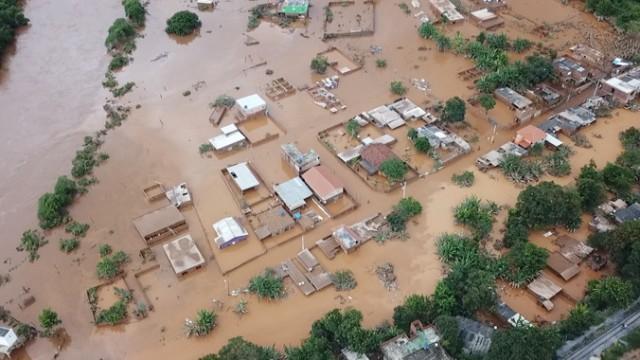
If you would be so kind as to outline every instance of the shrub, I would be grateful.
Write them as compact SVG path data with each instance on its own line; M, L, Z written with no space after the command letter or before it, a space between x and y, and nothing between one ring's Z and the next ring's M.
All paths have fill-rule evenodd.
M105 73L105 79L102 83L103 87L110 89L115 88L118 84L118 83L114 75L111 71L109 71Z
M405 214L409 218L417 215L421 213L423 208L419 201L418 201L412 197L408 197L400 200L395 207L396 210L400 211Z
M123 85L123 86L111 89L111 92L114 97L121 97L130 92L135 85L135 83L133 82L128 82Z
M78 191L78 188L76 182L70 179L65 176L62 176L58 178L56 183L54 187L54 193L61 197L66 206L67 205L71 204L74 198Z
M143 26L145 22L146 12L144 7L139 0L123 0L122 4L123 4L127 18L134 24L137 26Z
M41 234L36 230L26 230L22 235L20 240L20 244L17 248L18 251L27 251L29 254L29 261L33 262L34 261L39 258L38 249L48 243Z
M60 250L66 253L69 253L75 250L79 245L79 240L75 238L71 238L67 239L61 239L60 242Z
M310 68L316 72L318 74L324 74L326 71L329 65L328 59L326 57L319 55L318 55L312 59L310 64Z
M601 321L600 317L585 304L579 303L569 313L568 317L561 322L559 328L561 336L566 340L570 340L579 336L592 326L600 322Z
M90 226L87 224L78 223L77 221L73 221L65 226L65 231L77 237L84 237L86 234Z
M624 196L629 193L630 190L635 181L634 175L632 171L617 164L608 163L602 171L602 175L604 182L608 189L620 196Z
M357 285L357 282L354 277L352 272L349 270L342 270L336 272L332 274L331 278L334 285L337 291L345 291L354 289Z
M415 148L420 152L423 153L428 153L431 149L431 145L426 137L417 137L413 143Z
M40 197L38 201L38 215L40 227L43 229L50 229L62 224L67 214L65 199L59 195L51 193L46 193Z
M59 318L57 313L49 308L44 308L41 312L38 317L39 322L41 327L43 328L43 332L45 336L49 336L54 328L58 325L62 323L62 322Z
M457 223L467 226L471 229L475 239L478 240L483 239L488 236L492 229L496 207L495 204L490 203L486 204L482 204L479 198L472 196L467 198L454 209L454 217Z
M100 244L98 250L99 248L99 251L100 257L104 257L110 255L112 252L112 247L108 244Z
M91 173L96 163L95 155L97 150L97 145L93 143L85 143L82 149L76 152L76 154L72 162L72 167L71 172L72 176L78 178L82 177Z
M127 318L127 306L125 302L121 300L119 300L106 310L101 310L96 316L96 324L104 324L115 325L121 322Z
M548 256L547 250L527 242L519 242L512 248L510 252L502 258L506 266L506 270L503 277L514 285L519 286L536 278L539 274L541 270L545 267Z
M400 81L392 81L390 84L390 91L395 95L401 96L405 94L407 91L407 89L404 84Z
M379 169L389 181L393 183L398 182L403 180L408 170L406 163L399 159L395 158L391 158L381 163Z
M379 68L386 68L387 66L387 61L384 59L376 59L376 66Z
M180 36L184 36L192 34L195 30L201 27L201 23L197 15L190 11L184 10L176 13L170 18L167 21L167 26L165 30L168 34L174 34Z
M186 325L186 331L188 337L193 336L204 336L209 334L213 330L216 325L216 321L217 317L214 311L204 310L198 311L197 316L195 321L187 320Z
M356 138L360 129L360 126L356 120L352 119L350 119L345 125L345 129L348 134L353 138Z
M112 71L120 69L125 66L129 63L129 59L126 55L118 54L114 56L110 62L108 67L110 71Z
M235 99L232 97L224 94L219 96L214 100L213 106L220 107L225 107L230 108L234 106L235 104Z
M592 280L588 282L585 302L592 308L598 310L603 310L608 309L615 310L623 308L630 304L634 297L633 288L631 283L618 277L612 276L598 280Z
M402 305L395 307L393 315L394 325L401 330L408 331L410 327L410 323L415 320L419 320L423 323L427 324L432 322L436 315L434 305L432 299L427 296L419 294L414 294L407 297Z
M249 292L256 294L260 299L275 300L285 297L286 293L282 279L278 278L272 269L266 269L263 274L255 276L250 280L248 288Z
M554 152L550 155L545 157L544 161L544 165L547 173L552 176L559 177L569 175L571 171L571 167L570 163L568 159L570 152L564 148Z
M204 143L199 146L199 152L201 155L206 153L214 151L214 148L212 144L207 142L208 143Z
M470 187L474 184L475 180L475 176L473 172L471 171L464 171L464 172L457 174L453 174L452 177L452 182L457 185L461 187Z
M466 106L464 101L460 97L455 96L455 97L448 99L445 104L441 117L443 121L448 122L459 122L464 120L466 111Z
M131 45L136 34L134 27L124 18L117 18L111 26L108 31L108 35L105 41L105 45L110 49L121 48L128 44Z
M110 256L103 256L96 266L96 270L98 278L107 280L114 278L122 272L121 266L129 260L128 255L121 251L119 251L114 254Z
M521 38L518 38L513 41L512 46L513 50L518 53L521 53L527 50L531 47L533 43L530 40Z
M17 29L28 24L29 20L23 15L22 3L16 0L4 0L0 2L0 57L4 51L13 41L15 37Z

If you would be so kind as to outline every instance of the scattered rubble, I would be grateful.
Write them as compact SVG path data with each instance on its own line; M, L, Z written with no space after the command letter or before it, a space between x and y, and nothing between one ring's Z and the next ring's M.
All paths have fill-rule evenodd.
M386 262L384 264L377 266L375 271L377 276L383 283L385 288L390 291L398 290L397 280L396 276L394 272L394 266L390 263Z

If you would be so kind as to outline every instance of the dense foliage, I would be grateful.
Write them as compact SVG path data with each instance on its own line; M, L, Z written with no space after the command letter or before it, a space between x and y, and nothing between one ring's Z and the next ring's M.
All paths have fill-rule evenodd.
M454 217L457 223L464 225L470 228L475 239L478 240L486 238L488 236L492 229L494 218L498 211L498 206L494 203L491 202L484 204L475 195L467 198L454 209Z
M405 176L408 171L408 167L405 162L397 158L392 158L386 160L380 164L379 171L385 176L389 182L394 183L404 180Z
M545 266L548 257L548 253L545 249L528 242L519 242L501 259L504 263L505 269L503 277L516 286L520 286L536 278Z
M140 0L123 0L122 3L124 7L126 16L131 22L137 26L143 26L145 22L146 13L145 9Z
M38 249L46 244L47 242L41 234L36 230L28 230L23 233L21 237L19 246L17 248L18 251L27 251L29 254L29 261L33 262L39 258Z
M331 275L331 279L337 291L345 291L354 289L357 285L357 282L354 277L352 272L349 270L340 270L342 271L337 271Z
M274 269L266 269L263 273L250 279L248 289L252 293L256 294L260 299L275 300L282 298L287 294L282 279L278 278L273 270Z
M542 229L555 226L563 225L571 230L577 228L581 222L581 202L577 192L562 187L552 182L542 182L536 185L529 186L519 194L515 208L529 229Z
M46 336L50 335L52 330L58 325L62 323L62 322L59 318L57 313L49 308L44 308L41 312L38 317L39 322L41 327L43 328L43 332Z
M350 120L346 122L345 127L346 132L353 138L356 138L360 129L360 126L356 120L352 119L350 119Z
M127 318L127 307L126 303L122 300L117 300L112 306L107 309L101 310L96 316L96 324L104 324L115 325L121 322Z
M441 117L442 121L449 122L460 122L464 120L466 111L466 106L464 101L456 96L447 100L443 109Z
M471 171L465 171L461 173L457 173L453 174L451 179L453 183L461 187L470 187L474 184L475 180L475 176L473 172Z
M561 339L557 330L552 327L539 327L522 325L514 328L501 330L497 331L492 340L492 344L486 358L494 360L530 360L553 359L555 355L555 351L561 343Z
M328 59L326 57L319 55L318 55L312 59L310 64L310 68L316 72L318 74L322 74L326 73L326 71L329 65Z
M627 31L635 33L640 32L640 3L632 0L586 0L586 8L591 11L593 11L596 15L615 19L615 25Z
M631 303L634 297L633 287L632 283L615 276L612 276L597 280L592 280L588 283L585 301L590 307L597 310L612 309L620 309L625 307Z
M174 34L180 36L186 36L191 34L198 29L202 25L196 13L186 10L176 12L173 16L167 20L167 26L165 29L166 33L170 34Z
M40 223L40 227L43 229L51 229L63 223L67 215L67 208L73 201L78 191L78 187L75 181L70 179L65 176L58 177L58 179L54 187L54 193L46 193L39 198L38 205L38 216Z
M96 266L96 270L98 278L103 279L111 279L115 277L121 273L122 267L129 259L128 255L122 251L118 251L112 255L102 257Z
M392 81L390 84L390 91L395 95L401 96L405 94L407 91L407 89L404 84L400 81Z
M265 360L277 360L281 358L281 355L272 347L262 347L247 341L241 337L235 337L230 339L226 345L221 348L216 359L223 360L242 360L246 359Z
M192 336L196 336L198 337L207 335L215 328L216 324L217 316L215 312L204 309L198 311L195 321L188 320L186 324L186 332L188 337Z
M591 163L582 167L579 175L576 181L576 188L581 200L581 204L584 211L594 211L606 198L606 190L602 174L597 169L595 163L591 162Z
M108 30L108 35L105 41L105 45L106 45L108 49L122 48L126 46L131 47L136 34L135 28L126 19L122 18L117 18Z
M422 205L418 201L411 197L407 197L400 200L398 204L396 204L390 214L388 214L386 218L393 232L401 232L405 230L406 226L406 222L412 217L416 216L422 212Z
M568 340L573 339L579 336L592 326L600 322L601 318L598 314L585 304L579 303L570 311L568 317L561 322L559 326L559 331L562 338Z
M17 0L0 0L0 58L7 47L11 44L15 37L17 29L28 24L29 20L24 16L21 3Z

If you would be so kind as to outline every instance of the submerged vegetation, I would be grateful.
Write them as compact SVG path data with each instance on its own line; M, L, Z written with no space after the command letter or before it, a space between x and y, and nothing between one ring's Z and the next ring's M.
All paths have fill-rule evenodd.
M25 26L29 23L29 19L26 18L23 13L22 3L17 0L2 0L0 3L0 61L6 48L13 42L16 35L16 30L21 27Z
M252 293L256 294L260 299L273 300L281 299L286 296L286 291L282 279L278 278L274 270L272 269L267 269L261 274L253 277L249 282L248 290Z
M171 18L167 19L167 26L165 30L167 34L174 34L180 36L186 36L191 34L201 27L202 24L196 13L186 10L176 12Z

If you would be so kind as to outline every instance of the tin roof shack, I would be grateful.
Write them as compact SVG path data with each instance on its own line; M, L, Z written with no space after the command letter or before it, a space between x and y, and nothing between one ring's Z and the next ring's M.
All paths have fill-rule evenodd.
M247 239L248 233L243 227L238 220L232 217L226 217L211 225L218 236L213 240L220 250L233 245Z
M379 170L380 165L385 161L397 157L388 146L382 144L374 143L364 147L360 153L360 158L359 165L371 176L377 174Z
M259 240L263 240L271 236L276 236L289 230L295 226L295 221L286 211L281 205L277 206L255 215L255 217L250 218L251 224L255 233Z
M590 64L601 68L604 67L606 62L604 54L598 50L590 47L583 44L577 44L569 48L572 57L579 61L583 61Z
M320 157L314 149L310 149L307 153L303 153L299 150L295 144L291 143L281 144L282 155L285 160L292 166L295 171L299 174L311 168L320 164Z
M615 211L613 215L617 223L621 224L626 222L640 219L640 203L633 203L633 204L625 208L620 209Z
M583 107L580 106L576 107L570 108L552 116L546 121L538 126L544 131L551 134L556 134L560 132L567 136L572 136L579 130L594 123L597 119L595 113Z
M339 180L323 165L319 165L310 169L302 175L302 178L320 201L325 204L340 197L344 192L344 184Z
M494 93L498 99L510 107L515 113L516 122L525 122L533 118L536 114L536 110L531 100L523 96L512 89L507 87L503 87L495 90Z
M378 107L367 112L366 115L368 115L373 124L378 127L383 127L387 126L391 129L395 129L402 126L406 124L405 120L396 112L390 108L384 105Z
M237 114L240 119L245 119L266 113L267 107L265 100L258 95L254 94L236 100L235 107L237 111Z
M560 247L559 252L560 254L573 263L578 264L582 262L585 259L592 253L594 249L583 242L566 235L564 235L557 238L554 243Z
M515 327L521 324L525 325L529 325L530 323L528 320L508 306L505 302L499 302L496 306L496 310L495 314L503 321L511 326Z
M410 120L421 119L427 115L426 111L418 106L407 98L401 98L392 103L388 107L396 111L406 121Z
M506 155L514 155L520 157L527 155L528 151L519 146L512 142L507 142L495 150L492 150L484 155L478 158L475 163L478 168L482 171L486 171L488 169L497 167L501 165Z
M185 218L175 206L170 205L163 208L155 210L137 218L133 219L133 223L137 231L148 245L174 235L188 228Z
M332 235L336 241L345 252L346 253L350 253L357 249L363 242L363 241L357 233L349 227L343 226L334 231Z
M281 0L278 6L278 13L286 16L291 17L305 18L308 16L309 8L309 0Z
M198 10L202 11L212 9L214 6L214 0L197 0L197 4Z
M622 105L627 105L635 99L640 93L640 67L637 67L624 74L609 79L602 82L602 87L599 93L605 96L610 96L613 100L615 102Z
M294 211L305 206L306 204L306 200L313 195L311 191L299 176L294 178L274 186L274 190L289 211Z
M249 190L253 189L259 186L260 182L253 173L246 162L243 162L227 167L226 170L236 186L242 193Z
M230 124L220 128L222 133L208 140L213 147L215 151L229 151L246 146L247 145L247 141L246 137L242 134L235 124Z
M411 325L410 337L404 334L395 337L381 344L380 347L384 360L453 360L439 344L441 339L435 328L431 326L424 327L419 321L414 321Z
M568 84L574 86L578 86L583 84L587 82L589 75L589 71L579 63L571 58L565 57L561 57L554 60L552 64L556 73L563 83Z
M562 291L562 288L556 284L551 280L543 275L542 275L527 285L528 290L535 295L539 302L544 306L547 311L553 310L554 306L553 302L551 300L558 294Z
M547 136L545 132L539 128L532 125L527 126L518 130L515 137L513 142L523 148L528 149L532 147L537 144L543 144Z
M470 13L471 17L474 21L478 27L489 30L500 26L504 24L504 20L503 20L494 12L487 8L483 8Z
M547 266L562 278L563 280L568 281L574 277L579 274L580 270L579 266L569 260L560 253L558 252L552 252L549 256L547 260Z
M447 0L430 0L431 7L432 7L438 16L446 18L449 22L454 23L464 20L464 16L458 12L457 8L451 1Z
M459 331L459 335L462 339L463 343L463 350L466 354L479 355L483 355L488 352L492 342L492 338L495 332L493 328L477 321L467 318L459 316L456 316Z
M555 89L545 84L539 84L532 89L527 92L536 99L546 107L552 107L559 104L562 99L562 95Z
M10 358L11 353L16 347L18 342L18 338L13 329L12 328L0 326L0 354L3 354L9 358Z
M198 269L206 262L196 244L190 235L186 235L163 245L163 249L176 275L181 276L193 270Z
M432 125L428 125L416 129L417 131L417 136L426 138L429 142L432 148L438 150L444 150L450 154L442 153L440 155L440 163L445 164L463 154L465 154L471 151L471 147L464 139L453 133L452 133L445 129Z

